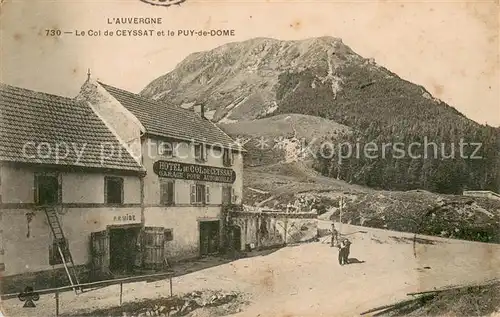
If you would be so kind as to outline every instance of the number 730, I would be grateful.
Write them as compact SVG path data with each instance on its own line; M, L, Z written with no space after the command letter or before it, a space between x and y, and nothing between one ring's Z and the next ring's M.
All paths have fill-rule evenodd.
M47 29L45 30L46 32L46 36L60 36L62 34L61 30L55 29Z

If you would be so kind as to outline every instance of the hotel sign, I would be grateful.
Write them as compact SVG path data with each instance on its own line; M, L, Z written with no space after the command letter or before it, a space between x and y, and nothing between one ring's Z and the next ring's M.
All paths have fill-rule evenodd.
M234 183L236 178L236 174L234 170L227 168L223 168L208 166L183 163L161 160L163 161L156 161L153 165L153 169L154 173L161 177L189 180L225 183Z

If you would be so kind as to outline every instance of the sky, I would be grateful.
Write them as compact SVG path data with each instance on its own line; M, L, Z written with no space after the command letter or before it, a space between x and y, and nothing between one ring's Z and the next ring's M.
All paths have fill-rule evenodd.
M152 80L170 71L189 54L214 48L228 42L241 41L256 37L269 37L284 40L294 40L320 36L332 36L340 38L357 53L366 58L374 58L377 63L407 80L423 86L434 96L444 101L475 121L500 127L499 19L498 6L494 1L371 1L281 1L265 0L259 1L187 0L179 6L165 7L149 5L138 0L3 0L0 13L0 82L49 93L74 97L87 77L87 69L91 69L92 76L108 84L138 93ZM75 31L133 29L162 31L234 29L234 37L134 37L76 36ZM128 17L162 17L163 24L154 26L109 25L107 19ZM58 30L74 33L47 37L46 30Z

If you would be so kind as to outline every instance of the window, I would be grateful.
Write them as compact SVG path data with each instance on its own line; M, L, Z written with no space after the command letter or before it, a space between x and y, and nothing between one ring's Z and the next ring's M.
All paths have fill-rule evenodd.
M4 229L0 228L0 271L4 271L5 270L4 259L4 251L3 234L3 230ZM2 224L3 218L2 220L3 215L1 211L0 214L0 224Z
M206 149L204 144L195 144L194 148L195 152L195 158L197 161L201 161L203 162L207 160L207 156Z
M163 142L158 142L158 153L159 155L164 157L171 158L175 156L175 152L177 152L173 150L176 149L177 145L177 143L175 142L165 142L161 141Z
M222 203L225 204L231 204L232 202L232 187L227 186L223 186L222 189Z
M223 186L222 189L222 203L225 204L236 204L237 200L236 192L234 188L230 186Z
M204 184L193 184L191 185L190 196L191 204L208 204L210 201L210 193L209 186Z
M236 190L233 188L231 188L231 200L232 204L236 204L237 202L237 198L238 198L236 194Z
M173 239L173 229L165 229L164 232L164 239L166 242L174 240Z
M2 168L0 165L0 204L2 201L2 191L1 180Z
M175 191L174 182L173 180L169 180L163 179L160 178L160 204L163 205L173 205L175 202Z
M50 205L57 204L60 200L60 189L59 178L57 174L47 174L35 174L35 203L38 205Z
M123 204L123 178L117 177L105 177L105 195L106 201L104 201L108 204Z
M59 240L54 239L52 244L49 248L49 264L52 265L63 264L63 261L60 254L58 247L58 242ZM64 256L65 262L68 263L70 257L68 243L67 239L65 239L61 241L60 246L62 252Z
M234 162L234 154L232 150L228 149L224 149L223 158L223 165L226 166L232 166Z

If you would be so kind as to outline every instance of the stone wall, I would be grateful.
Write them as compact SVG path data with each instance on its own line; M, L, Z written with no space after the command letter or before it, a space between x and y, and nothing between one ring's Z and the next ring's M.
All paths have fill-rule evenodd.
M241 251L252 249L259 249L282 245L311 241L317 237L318 230L317 221L317 215L314 213L294 213L272 212L235 212L231 214L231 225L238 226L241 230Z

